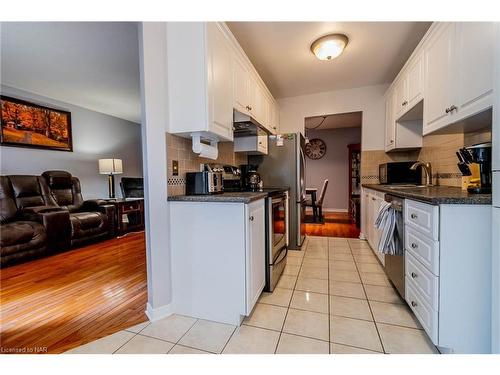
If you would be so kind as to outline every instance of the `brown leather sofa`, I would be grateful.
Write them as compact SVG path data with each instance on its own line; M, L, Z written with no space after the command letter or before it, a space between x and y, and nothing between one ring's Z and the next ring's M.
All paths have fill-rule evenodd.
M80 181L67 172L59 171L49 171L40 176L0 176L0 266L3 267L23 262L35 258L66 250L82 244L103 239L114 235L114 206L98 200L84 201L81 192Z
M69 213L71 228L71 246L77 246L85 243L97 241L108 237L114 234L115 220L114 205L108 205L102 200L84 200L81 191L81 187L79 179L64 171L46 171L42 175L45 179L51 191L53 198L58 206L70 212Z
M0 263L2 267L34 258L69 247L70 241L69 213L59 208L51 197L49 189L43 178L38 176L0 176Z

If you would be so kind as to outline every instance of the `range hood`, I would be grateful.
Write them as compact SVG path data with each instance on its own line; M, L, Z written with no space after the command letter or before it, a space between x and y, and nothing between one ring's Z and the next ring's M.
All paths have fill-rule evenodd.
M267 134L271 133L255 119L252 117L241 113L237 111L234 111L233 124L233 134L235 138L240 137L247 137Z

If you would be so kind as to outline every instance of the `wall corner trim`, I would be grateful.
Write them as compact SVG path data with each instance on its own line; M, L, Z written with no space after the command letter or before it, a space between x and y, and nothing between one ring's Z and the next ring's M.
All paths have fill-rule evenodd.
M157 321L167 317L173 314L173 307L172 303L158 307L154 308L149 304L151 303L147 303L146 311L145 312L148 318L151 322Z

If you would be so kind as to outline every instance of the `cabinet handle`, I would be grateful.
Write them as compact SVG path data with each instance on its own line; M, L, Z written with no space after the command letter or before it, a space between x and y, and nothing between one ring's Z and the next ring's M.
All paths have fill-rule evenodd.
M254 221L254 216L250 216L249 220L252 221Z
M417 219L418 218L417 214L412 213L410 216L412 219Z
M418 246L416 243L412 243L411 246L414 250L415 249L419 247Z
M390 140L390 143L394 143L394 140Z
M453 111L458 109L458 107L454 105L449 106L451 107L445 109L445 113L447 113L447 114L452 112Z
M406 106L408 103L408 101L404 101L402 104L402 106Z
M246 109L249 111L253 110L252 109L252 107L248 105L247 104Z
M372 200L375 201L377 199L374 197L372 197Z
M412 271L411 276L412 278L416 278L417 276L417 274L413 272Z
M276 126L275 126L272 128L276 130Z
M417 307L417 303L415 301L411 301L411 305L414 307Z

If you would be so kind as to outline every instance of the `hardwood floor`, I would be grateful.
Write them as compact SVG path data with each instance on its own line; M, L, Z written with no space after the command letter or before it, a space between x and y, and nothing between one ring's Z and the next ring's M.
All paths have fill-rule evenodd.
M0 270L0 348L3 353L17 349L38 352L59 353L116 332L147 320L145 313L147 298L146 262L144 233L135 233L119 239L113 239L49 257Z
M306 224L306 234L313 236L341 237L352 238L359 238L360 230L356 226L349 221L348 213L324 213L325 220L325 224Z

